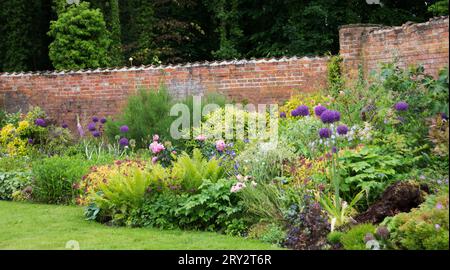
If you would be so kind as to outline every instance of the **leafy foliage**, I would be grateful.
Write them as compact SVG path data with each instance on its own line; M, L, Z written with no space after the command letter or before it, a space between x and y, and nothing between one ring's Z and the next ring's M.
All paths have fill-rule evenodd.
M32 168L32 171L34 179L33 186L34 186L33 193L35 199L40 202L51 203L60 203L65 204L70 203L77 193L74 187L81 179L82 176L88 171L89 165L85 160L73 157L63 157L55 156L49 158L35 161Z
M144 89L140 89L137 94L129 96L126 107L116 121L108 121L105 126L105 131L110 141L116 141L115 137L118 135L124 135L136 141L136 146L147 148L152 140L151 136L154 134L158 134L162 139L170 137L170 131L169 129L173 119L168 115L171 107L171 98L166 88L162 87L157 90L152 89L148 90ZM126 125L129 127L129 131L125 134L121 134L120 129L121 125Z
M366 250L366 243L365 238L367 234L375 234L376 227L374 225L370 224L360 224L353 227L348 231L345 233L340 237L340 241L345 249L348 250Z
M449 214L448 207L449 199L447 190L447 194L437 196L431 195L427 199L419 208L414 209L409 213L401 213L393 217L386 218L383 222L390 231L390 247L398 249L425 250L448 250L449 246Z
M0 200L9 200L13 199L13 194L18 191L20 191L31 184L31 180L32 178L30 172L0 172Z
M89 2L83 2L78 5L73 5L67 8L67 10L59 16L57 21L52 21L50 27L49 35L55 39L49 46L49 56L55 68L59 70L70 69L74 69L95 68L108 66L111 60L108 52L111 42L109 33L107 30L103 15L100 10L89 9Z

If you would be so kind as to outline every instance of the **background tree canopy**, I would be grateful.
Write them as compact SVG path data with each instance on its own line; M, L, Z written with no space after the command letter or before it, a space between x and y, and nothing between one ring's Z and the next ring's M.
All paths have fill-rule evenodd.
M109 45L107 49L108 60L100 61L100 66L113 66L130 65L129 58L132 57L134 65L240 58L302 55L313 55L338 52L338 27L345 24L356 23L372 23L388 25L400 25L408 21L421 22L435 16L448 14L448 0L408 0L381 0L383 5L367 4L365 0L272 0L265 1L253 0L129 0L125 1L113 0L89 0L91 10L99 9L105 21ZM51 21L55 21L68 10L67 0L1 0L0 5L0 71L44 70L57 68L49 58L49 45L54 41L54 37L48 35Z

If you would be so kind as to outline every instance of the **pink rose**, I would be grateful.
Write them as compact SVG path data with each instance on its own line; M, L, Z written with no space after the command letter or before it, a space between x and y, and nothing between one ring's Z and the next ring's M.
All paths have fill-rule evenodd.
M196 137L196 140L201 141L205 141L206 140L206 136L202 135L200 135Z
M160 135L157 134L153 135L153 141L156 142L154 141L159 141L159 136Z
M150 144L149 148L152 152L152 153L156 154L164 150L165 150L165 149L164 145L159 143L156 141L155 141Z
M220 152L224 151L224 150L226 147L226 145L224 141L223 140L220 140L216 141L216 149Z

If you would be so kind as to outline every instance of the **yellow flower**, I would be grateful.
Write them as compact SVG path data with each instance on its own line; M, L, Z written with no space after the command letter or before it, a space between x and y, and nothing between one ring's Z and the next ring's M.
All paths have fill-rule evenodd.
M10 124L7 124L1 129L0 134L0 143L4 144L12 138L15 132L15 128L14 125Z
M18 124L17 132L20 133L21 133L27 129L28 129L30 125L28 121L24 120L25 121L20 121Z

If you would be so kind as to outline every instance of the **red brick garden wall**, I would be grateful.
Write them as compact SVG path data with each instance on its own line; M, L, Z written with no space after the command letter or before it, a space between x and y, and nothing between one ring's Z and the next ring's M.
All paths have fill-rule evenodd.
M121 69L59 72L49 72L0 74L0 105L10 111L27 110L29 105L40 106L51 116L70 123L75 123L76 115L89 117L93 115L99 116L112 115L120 111L125 103L127 96L141 88L155 88L164 83L172 95L176 97L181 97L191 94L203 94L209 92L219 92L236 101L246 101L252 103L274 103L286 100L294 93L314 91L326 85L326 69L328 58L298 58L294 58L248 60L221 62L210 62L172 66L154 66L125 68Z
M118 113L125 103L127 97L141 87L147 88L165 84L173 96L180 97L190 94L203 94L207 92L219 92L236 101L246 101L252 103L279 103L288 99L293 93L314 91L326 86L327 57L301 58L293 57L277 59L241 60L233 61L196 63L173 66L153 66L113 69L55 72L13 73L0 73L0 106L10 111L27 111L30 105L42 107L51 117L61 122L65 121L74 127L77 113L84 119L94 115L101 117ZM402 66L422 63L428 72L435 75L440 68L448 66L449 46L449 17L439 17L425 23L407 24L397 27L387 27L372 25L350 25L341 27L339 31L340 39L340 52L343 58L344 73L351 78L357 78L358 66L362 67L366 76L371 71L377 69L379 63L391 61L395 55Z
M396 58L400 67L406 67L411 64L422 64L425 68L426 72L433 75L437 75L439 70L444 67L449 65L449 16L434 18L427 22L415 24L409 23L396 27L388 27L376 25L350 25L342 26L339 31L340 39L340 53L343 58L344 68L344 72L350 78L357 78L359 65L362 69L366 77L373 71L379 69L380 63L384 63L389 62Z

